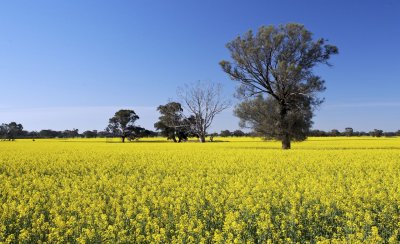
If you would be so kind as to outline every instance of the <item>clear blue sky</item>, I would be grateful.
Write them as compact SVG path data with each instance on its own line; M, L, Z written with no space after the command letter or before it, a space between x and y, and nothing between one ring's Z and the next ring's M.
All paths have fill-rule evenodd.
M274 25L291 22L303 23L317 38L323 37L339 47L340 54L332 58L333 67L319 67L316 72L327 81L327 91L321 95L327 99L316 113L314 128L328 130L335 128L341 130L349 126L355 129L368 131L377 128L389 131L400 130L400 2L395 0L324 1L320 0L308 1L232 1L226 0L182 1L66 1L0 1L0 122L20 121L27 130L54 129L104 129L113 113L120 108L134 109L141 117L138 124L151 129L158 116L155 107L177 97L175 89L185 83L200 80L224 83L224 95L231 98L237 84L228 78L218 65L219 60L230 58L225 46L227 42L250 29L256 29L263 25ZM212 131L239 128L231 110L216 118Z

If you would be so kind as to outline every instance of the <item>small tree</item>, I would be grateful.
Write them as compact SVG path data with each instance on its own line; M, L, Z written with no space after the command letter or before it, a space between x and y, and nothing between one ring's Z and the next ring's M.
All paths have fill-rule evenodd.
M331 55L339 52L336 46L326 44L326 39L313 40L312 35L302 24L288 24L277 27L271 26L260 28L256 34L250 31L228 43L227 47L231 54L232 62L226 61L220 61L221 68L233 79L241 83L237 93L246 98L253 98L260 94L272 100L266 100L270 108L274 107L271 121L277 122L269 125L263 131L269 136L281 140L283 149L290 149L292 140L305 140L304 128L290 118L300 119L302 113L307 114L303 117L307 119L303 124L304 126L311 125L308 120L312 109L322 103L322 99L317 98L317 94L325 89L324 81L313 73L313 68L319 64L327 64ZM260 124L259 121L253 124ZM296 131L296 127L301 131Z
M75 129L69 130L64 130L62 133L63 137L66 138L72 138L79 137L79 130L74 128Z
M330 133L331 136L336 136L334 137L339 136L340 136L340 134L339 130L335 129L332 129Z
M180 142L188 139L190 132L191 127L188 119L186 119L183 113L183 109L180 103L174 102L170 102L165 105L160 105L157 109L161 115L158 122L153 125L156 129L161 131L161 135L173 140L175 142Z
M236 137L241 137L245 136L245 133L241 130L236 130L231 134Z
M86 131L85 131L81 134L86 138L95 138L99 135L98 134L97 130L93 130L93 131L88 130Z
M136 129L135 122L140 117L132 110L118 110L113 117L109 119L109 124L107 128L106 129L107 132L111 133L115 136L121 137L123 143L124 143L126 138L133 135Z
M369 133L374 137L382 137L384 133L383 134L383 130L375 129L373 129L375 130Z
M224 110L228 108L230 104L229 101L225 100L221 97L222 85L218 84L201 82L200 81L195 83L187 84L183 87L178 88L178 96L182 101L184 105L190 112L194 116L191 125L191 129L192 133L198 136L200 142L204 143L207 133L207 131L211 125L216 115L220 113Z
M345 131L344 134L349 137L353 136L354 130L353 132L353 128L349 127L348 127L344 129L346 130Z
M228 130L224 130L220 132L220 136L223 137L227 137L232 136L232 132Z

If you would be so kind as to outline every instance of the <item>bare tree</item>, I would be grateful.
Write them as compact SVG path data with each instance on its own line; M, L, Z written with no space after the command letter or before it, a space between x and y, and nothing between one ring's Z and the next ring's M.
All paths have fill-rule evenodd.
M192 126L192 133L198 136L200 142L204 143L207 134L207 130L211 125L216 115L220 113L226 109L230 106L230 102L226 100L221 97L222 85L218 83L217 84L213 83L203 82L198 81L198 82L183 85L185 87L179 87L177 93L183 104L186 109L191 112L193 117L191 120Z

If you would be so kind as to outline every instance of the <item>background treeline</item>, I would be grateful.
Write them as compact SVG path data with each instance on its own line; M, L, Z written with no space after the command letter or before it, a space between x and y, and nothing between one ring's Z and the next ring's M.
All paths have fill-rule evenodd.
M24 130L22 124L13 122L9 123L4 123L0 125L0 139L3 140L28 139L51 138L100 138L115 137L116 135L106 130L102 131L94 130L87 130L81 133L76 129L59 131L48 129L37 131L30 131ZM308 136L316 137L341 136L358 136L387 137L400 136L400 130L393 132L385 132L382 130L376 129L370 132L356 131L349 127L342 131L335 129L330 131L316 130L309 130ZM223 130L219 133L215 132L207 135L211 138L219 136L220 137L251 137L260 136L253 132L245 132L241 130L236 130L232 131L228 130ZM158 132L142 128L140 129L137 138L165 136L162 131Z
M47 138L94 138L101 137L99 138L114 137L116 136L113 133L106 131L89 130L79 133L78 129L67 130L59 131L48 129L37 131L30 131L24 130L22 125L15 122L9 123L4 123L0 125L0 139L3 140L28 139ZM154 137L159 136L159 133L149 130L142 128L139 131L139 137Z
M316 130L311 130L308 135L309 136L317 137L334 136L349 136L347 137L354 136L365 136L380 137L384 136L387 137L400 136L400 130L399 130L395 132L384 132L383 130L375 129L374 130L369 132L359 131L355 131L351 128L349 127L344 130L344 131L340 132L339 130L335 129L332 130L327 132L328 131Z
M384 136L387 137L400 136L400 130L399 130L395 132L386 132L382 130L376 129L372 131L368 132L360 131L355 131L351 128L347 128L343 131L340 131L336 129L330 130L332 131L314 130L310 130L307 135L307 136L316 137L324 137L347 136L365 136L380 137ZM246 133L240 130L231 131L227 130L224 130L219 133L215 133L215 136L228 137L256 136L260 136L262 135L257 135L257 133L251 132Z

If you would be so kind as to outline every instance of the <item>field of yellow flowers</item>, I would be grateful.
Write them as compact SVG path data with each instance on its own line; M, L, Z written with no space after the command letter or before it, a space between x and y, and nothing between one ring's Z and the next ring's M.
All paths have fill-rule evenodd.
M225 139L211 143L170 143L163 139L125 143L106 143L105 139L43 140L18 140L14 142L0 142L0 242L11 243L69 242L90 243L94 242L153 243L165 242L188 243L198 242L275 243L305 242L398 243L400 239L400 138L310 138L307 142L293 144L293 150L281 151L279 142L266 142L255 138Z

